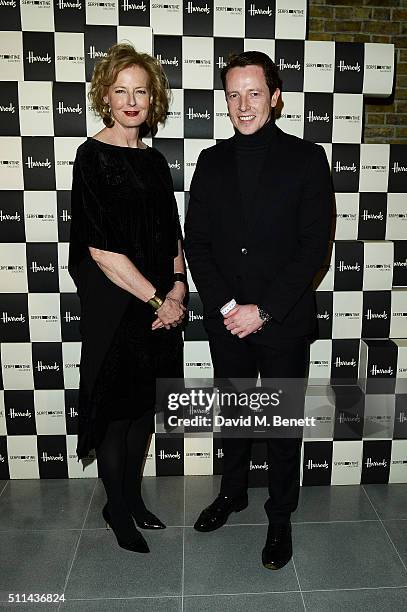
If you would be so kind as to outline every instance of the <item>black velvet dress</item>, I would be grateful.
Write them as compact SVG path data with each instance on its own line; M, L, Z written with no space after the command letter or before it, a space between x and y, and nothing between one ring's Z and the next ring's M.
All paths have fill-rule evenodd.
M81 304L81 327L82 347L80 369L78 445L77 450L78 459L84 457L101 442L109 421L127 418L136 419L148 411L154 412L156 378L183 377L183 344L181 328L150 330L156 315L151 307L110 281L90 256L88 246L126 255L156 288L165 293L173 287L174 259L178 251L178 242L181 232L171 176L166 160L155 148L137 149L106 144L89 137L78 149L74 166L71 205L71 228L69 258L69 271L76 285Z

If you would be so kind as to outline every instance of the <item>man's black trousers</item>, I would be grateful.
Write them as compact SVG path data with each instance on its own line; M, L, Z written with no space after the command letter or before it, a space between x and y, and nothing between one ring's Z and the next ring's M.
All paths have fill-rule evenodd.
M258 373L263 380L267 378L288 378L303 379L308 375L309 357L309 342L307 338L290 339L273 347L259 344L256 337L256 344L248 337L242 340L231 334L229 336L209 334L209 341L215 379L243 378L256 380ZM286 521L297 507L300 483L300 470L301 438L278 437L266 439L268 458L268 483L269 497L265 504L265 509L270 522ZM247 493L252 438L223 437L223 473L220 494L235 497Z

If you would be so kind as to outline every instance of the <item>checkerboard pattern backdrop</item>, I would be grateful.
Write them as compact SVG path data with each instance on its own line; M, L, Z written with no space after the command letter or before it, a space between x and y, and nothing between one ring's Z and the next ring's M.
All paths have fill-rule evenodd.
M115 41L130 41L139 49L156 55L165 69L174 93L168 121L150 143L164 153L171 168L181 220L188 204L188 190L199 151L232 134L218 72L231 52L253 49L266 51L277 63L283 80L283 104L277 124L287 132L322 144L331 165L336 194L336 225L329 259L315 282L318 310L319 338L311 347L310 385L306 397L306 416L315 416L318 426L304 434L301 484L353 484L363 482L407 482L407 146L397 145L362 144L363 96L389 96L394 75L394 50L392 45L306 41L306 0L168 0L118 0L2 0L0 4L0 241L0 330L1 350L0 385L0 478L96 477L97 461L78 462L75 455L80 349L78 297L67 271L72 164L77 146L103 126L90 112L86 96L94 64ZM223 452L220 440L210 435L177 437L159 432L153 436L144 474L151 475L221 473ZM202 320L202 304L190 278L191 300L185 338L185 376L192 378L211 378L211 359ZM250 468L250 484L265 484L267 467L264 445L255 443ZM386 395L373 384L378 377L386 380Z

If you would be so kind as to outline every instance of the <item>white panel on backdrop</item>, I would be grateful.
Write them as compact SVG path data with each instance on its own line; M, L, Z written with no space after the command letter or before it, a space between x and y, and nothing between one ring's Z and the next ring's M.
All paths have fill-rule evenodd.
M54 390L48 389L46 390L34 390L34 397L35 414L37 434L44 435L66 435L65 406L64 390Z
M234 133L233 126L229 118L225 95L223 90L214 90L214 112L215 116L214 125L214 135L215 139L226 139L232 137Z
M3 371L3 384L5 390L34 389L31 344L23 342L19 343L3 343L1 345L1 360Z
M2 31L0 34L0 81L23 80L23 51L22 32L18 31Z
M363 441L333 441L332 470L331 485L343 485L360 484L363 452Z
M364 259L363 290L388 290L392 288L393 264L393 245L391 242L379 241L364 241Z
M364 416L363 439L378 439L391 438L394 426L395 404L395 394L370 394L366 393L364 404Z
M304 74L304 92L333 92L334 88L335 47L335 42L331 41L305 41Z
M364 72L363 91L364 95L388 97L391 93L393 88L394 58L394 44L365 43L364 48Z
M110 0L107 2L96 2L93 0L85 0L86 14L86 23L92 25L118 25L118 0Z
M185 166L184 177L184 187L186 191L189 191L190 185L191 180L195 169L197 160L201 151L202 150L214 145L216 141L207 139L185 139L184 142L184 162Z
M18 83L18 89L20 106L19 111L20 115L20 131L22 136L54 136L52 97L52 82L30 81L23 81Z
M334 97L333 114L334 112L332 143L360 143L362 139L363 96L360 94L346 94L336 93Z
M384 144L360 144L360 173L359 192L386 192L388 184L389 158L390 145Z
M2 293L28 293L27 275L26 245L21 243L0 243L0 284Z
M181 228L184 233L185 212L185 203L184 201L185 197L184 192L175 192L175 196L177 204L178 213L180 221Z
M335 194L336 206L336 217L335 240L356 240L358 235L359 196L359 193L341 193L339 192Z
M153 35L151 27L146 27L126 26L120 25L117 30L117 38L118 42L129 42L134 45L137 51L152 54L153 50Z
M333 435L335 406L335 399L333 391L330 385L322 385L318 386L309 386L306 393L304 411L304 417L314 418L314 425L304 426L303 431L303 435L304 439L332 439Z
M213 371L209 348L209 343L205 341L188 341L185 345L184 349L185 371L185 378L204 378L208 379L213 377Z
M67 435L66 439L67 441L67 454L68 474L69 478L98 478L98 473L97 462L92 453L91 459L86 458L86 459L79 461L76 453L77 439L77 435Z
M153 433L151 436L150 443L147 454L144 466L143 476L156 476L155 451L155 436Z
M25 228L26 238L27 242L58 242L57 205L57 197L55 191L24 191Z
M214 43L213 38L206 37L189 37L183 36L182 41L183 67L183 87L186 89L213 89L213 65Z
M306 29L306 0L276 0L276 12L275 35L275 39L305 39Z
M214 0L214 36L221 37L244 37L245 33L245 4L244 0Z
M181 35L183 27L183 9L181 0L171 0L171 3L167 3L160 0L153 0L151 4L150 16L151 24L154 34L173 35Z
M197 290L195 284L193 280L189 269L188 265L187 263L186 269L187 273L187 277L188 287L190 292L197 292Z
M24 31L46 31L50 32L54 31L54 17L53 4L52 0L24 0L24 2L20 2L21 19L22 29Z
M387 209L386 232L386 240L407 240L407 197L406 193L387 193Z
M326 267L326 271L324 270L323 274L318 274L316 278L317 285L316 288L319 291L333 291L334 285L334 273L335 251L335 244L333 243L326 257L324 264L324 268Z
M33 342L45 342L43 341L54 342L61 341L60 306L60 301L59 294L47 293L28 293L29 316L30 330L30 340Z
M310 351L309 383L311 385L320 385L327 384L330 379L332 344L331 340L327 339L319 339L311 344Z
M397 364L396 387L395 392L398 394L407 394L407 339L393 339L393 341L397 346L398 351L397 360Z
M260 51L267 54L274 62L275 54L275 39L262 39L244 38L244 50L247 51L254 51L252 50Z
M212 474L213 465L212 462L212 455L213 441L212 437L201 437L196 434L185 434L184 439L184 475L208 475Z
M69 243L58 243L58 258L59 280L59 288L61 293L67 292L68 293L76 293L76 287L68 271L68 267Z
M171 89L171 100L167 119L164 125L159 124L158 132L156 136L158 138L183 138L184 134L184 97L183 90L179 89Z
M11 479L39 479L37 440L37 435L20 435L18 436L7 436L9 470Z
M64 82L85 82L84 33L77 33L55 32L55 62L56 80Z
M72 185L72 170L77 148L84 142L85 137L55 137L54 140L56 174L56 187L60 190L70 190Z
M332 338L360 338L361 333L362 315L362 309L363 295L362 291L335 291L333 298L333 319Z
M0 392L0 436L2 436L6 435L7 431L6 430L5 407L4 398L4 392L2 389Z
M64 385L65 389L79 389L79 368L81 349L81 342L62 342L62 355L64 367Z
M407 440L393 440L392 445L391 459L390 468L389 479L389 483L407 483Z
M0 137L0 184L2 189L7 190L21 190L24 188L23 175L21 137Z
M304 127L304 94L301 92L282 92L282 98L283 106L281 113L276 122L277 126L285 132L298 137L302 139Z
M86 94L87 98L86 111L87 136L93 136L105 127L102 120L99 116L94 113L90 106L90 102L88 96L90 88L90 83L87 83L86 88Z
M402 338L406 335L407 329L407 289L405 288L392 289L391 306L391 321L389 338Z

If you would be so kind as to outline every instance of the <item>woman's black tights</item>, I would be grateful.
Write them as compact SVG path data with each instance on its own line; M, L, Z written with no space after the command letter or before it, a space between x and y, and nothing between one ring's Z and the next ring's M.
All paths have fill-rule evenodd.
M136 420L125 419L110 422L103 439L96 449L98 468L107 496L109 513L116 529L120 531L122 537L131 537L131 533L134 532L134 524L130 514L141 515L145 508L141 494L141 471L147 444L149 436L152 430L153 417L150 411Z

